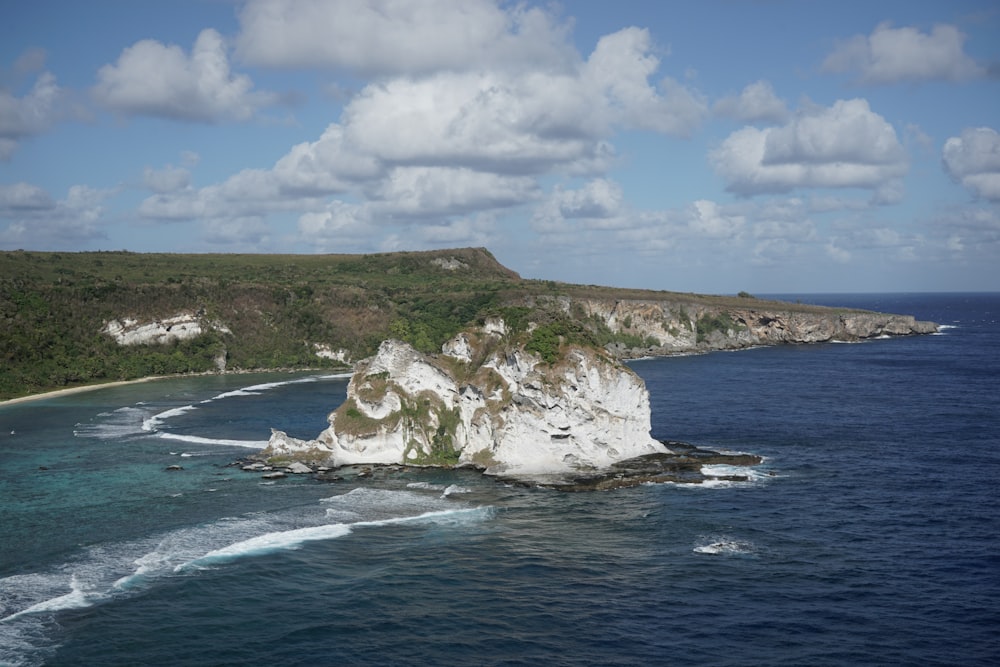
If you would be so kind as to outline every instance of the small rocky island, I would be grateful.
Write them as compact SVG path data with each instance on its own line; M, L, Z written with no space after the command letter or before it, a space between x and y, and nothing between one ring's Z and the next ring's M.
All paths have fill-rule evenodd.
M331 468L362 465L473 467L504 481L567 490L603 490L654 482L699 483L712 478L703 471L704 465L755 466L762 461L757 455L716 453L677 442L662 442L651 437L649 394L642 379L618 358L622 351L574 342L573 332L555 320L522 322L514 326L496 315L446 341L440 354L428 355L399 340L385 340L374 356L358 363L348 387L346 401L329 415L329 427L312 440L299 440L275 429L261 456L269 461L298 461ZM937 329L932 323L915 322L912 317L866 313L804 315L749 311L730 316L703 339L715 349L729 349L754 345L928 333ZM591 303L585 306L608 327L627 318L629 328L643 322L660 329L660 341L671 334L680 341L680 325L665 321L661 312L654 317L648 304L617 304L611 309Z

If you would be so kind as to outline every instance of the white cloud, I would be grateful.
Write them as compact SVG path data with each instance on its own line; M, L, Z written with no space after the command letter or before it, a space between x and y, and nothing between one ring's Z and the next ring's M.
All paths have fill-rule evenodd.
M573 234L575 230L619 229L635 224L625 206L624 197L621 187L613 181L603 178L598 178L585 183L580 189L567 189L557 186L534 210L531 226L537 231L544 234Z
M222 219L215 219L207 221L202 230L202 238L209 243L223 245L232 248L255 249L267 244L270 239L268 226L258 216Z
M141 204L140 213L149 219L169 220L246 216L253 212L298 211L300 235L326 239L356 230L416 222L437 229L436 239L466 229L474 239L482 233L458 225L458 218L469 219L534 202L542 198L542 176L591 176L607 171L616 157L610 141L619 130L632 129L683 135L700 123L707 109L700 95L666 78L656 87L649 81L660 65L646 30L628 29L604 37L586 62L574 55L573 66L553 69L526 63L520 71L487 68L445 70L418 76L392 76L367 84L344 107L339 122L331 123L317 140L295 145L269 169L247 169L218 184L192 191L168 189L184 184L182 172L150 173L149 184L156 193ZM606 182L595 181L588 196L605 198L604 205L622 194ZM596 215L591 225L619 225L622 219ZM327 204L322 198L336 196L339 201Z
M472 213L476 211L515 206L538 198L538 186L533 178L474 171L467 168L435 167L400 167L392 170L388 177L369 190L368 195L376 212L384 216L414 218Z
M44 211L54 209L56 204L49 194L43 189L35 185L23 182L7 185L0 184L0 215L11 215L19 212L34 211Z
M168 165L162 169L144 168L143 181L145 187L157 193L169 193L189 187L191 182L190 172L186 169Z
M99 190L80 185L72 186L63 200L55 200L46 192L34 184L18 183L10 186L0 186L0 220L8 220L7 228L0 228L0 248L26 248L79 250L82 244L108 237L99 224L103 210L103 201L114 194L116 190Z
M661 80L659 92L647 82L659 67L659 60L652 53L653 49L649 31L632 27L602 37L584 67L583 80L603 93L605 110L612 116L612 121L627 127L650 130L677 136L689 136L707 114L707 104L702 96L668 77ZM600 113L600 107L588 111Z
M708 156L713 168L728 181L727 190L743 195L789 192L798 188L835 188L850 187L876 190L889 187L908 170L908 158L891 125L881 116L871 111L866 99L839 100L830 108L810 108L800 112L785 126L762 129L746 127L732 134Z
M850 251L840 247L837 244L837 239L833 239L824 246L826 252L828 257L837 263L846 264L850 262L852 258L852 255Z
M986 127L964 129L959 137L951 137L945 143L943 149L943 164L946 171L955 181L960 183L977 197L993 201L1000 201L1000 134L994 129Z
M745 218L740 215L728 215L723 213L718 204L708 200L697 200L688 209L688 227L699 236L717 239L727 239L736 237L744 226Z
M624 197L621 187L616 183L604 178L590 180L581 190L557 190L553 196L553 200L557 205L561 215L568 218L607 218L619 215L622 211L624 203Z
M959 81L987 76L987 70L963 52L965 37L955 26L941 24L934 26L930 33L923 33L913 27L892 28L889 23L882 23L868 36L858 35L838 45L823 63L822 70L830 72L858 71L861 84L887 84L936 80Z
M529 68L561 68L572 63L576 55L567 40L567 26L557 24L551 15L540 9L515 5L506 10L501 4L488 0L422 0L416 3L403 0L249 0L238 15L242 29L237 39L237 54L247 62L274 67L307 67L348 69L367 74L424 74L445 70Z
M27 137L39 134L47 130L60 116L59 102L64 97L63 92L56 84L56 77L48 72L43 72L36 79L30 91L21 97L16 96L9 90L0 88L0 160L4 161L9 160L21 140Z
M739 95L725 97L717 101L713 108L715 113L741 121L751 123L760 122L779 123L787 120L789 112L784 101L777 97L770 83L762 79L746 86Z
M123 50L117 62L100 67L92 94L97 102L111 110L130 115L147 115L187 121L214 122L224 119L246 120L252 118L259 108L275 101L275 95L252 91L253 83L248 76L231 72L225 45L221 36L214 29L205 29L199 34L189 57L179 46L163 44L154 40L142 40Z

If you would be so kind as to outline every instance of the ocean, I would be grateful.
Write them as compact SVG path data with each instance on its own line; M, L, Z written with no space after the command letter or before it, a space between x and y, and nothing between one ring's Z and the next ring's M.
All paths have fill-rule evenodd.
M307 475L269 481L228 464L264 444L273 426L297 437L314 438L345 394L347 377L310 374L233 375L174 378L0 406L0 665L717 665L1000 664L1000 294L782 295L790 300L911 314L943 324L940 334L844 344L786 346L631 362L650 389L654 437L765 456L746 482L649 485L607 492L571 493L504 486L473 471L413 470L380 472L367 479L318 481Z

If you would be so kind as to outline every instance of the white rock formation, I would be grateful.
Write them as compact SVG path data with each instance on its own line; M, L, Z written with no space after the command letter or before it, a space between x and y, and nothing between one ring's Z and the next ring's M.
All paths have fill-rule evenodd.
M170 343L177 340L186 340L196 337L209 328L224 333L231 333L226 327L217 323L205 323L202 318L193 313L181 313L170 317L142 323L132 317L113 320L107 323L102 331L115 338L119 345L161 344Z
M651 436L649 397L643 381L627 367L594 350L570 346L558 363L550 366L524 348L504 344L505 323L493 318L481 330L464 332L444 345L442 356L433 359L396 340L384 341L375 357L360 364L349 385L346 402L330 415L330 426L314 441L300 441L276 430L264 455L301 457L308 450L312 456L329 451L329 464L340 465L366 463L467 463L486 469L487 474L532 475L605 468L617 461L668 450Z

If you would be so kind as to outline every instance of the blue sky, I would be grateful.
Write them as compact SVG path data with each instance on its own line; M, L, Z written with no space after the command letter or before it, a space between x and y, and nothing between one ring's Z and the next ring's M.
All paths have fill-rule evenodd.
M0 2L0 249L194 252L351 253L483 245L526 278L710 293L1000 290L1000 6L991 0L851 2L720 0L700 2L496 2L489 0L182 0L174 1Z

